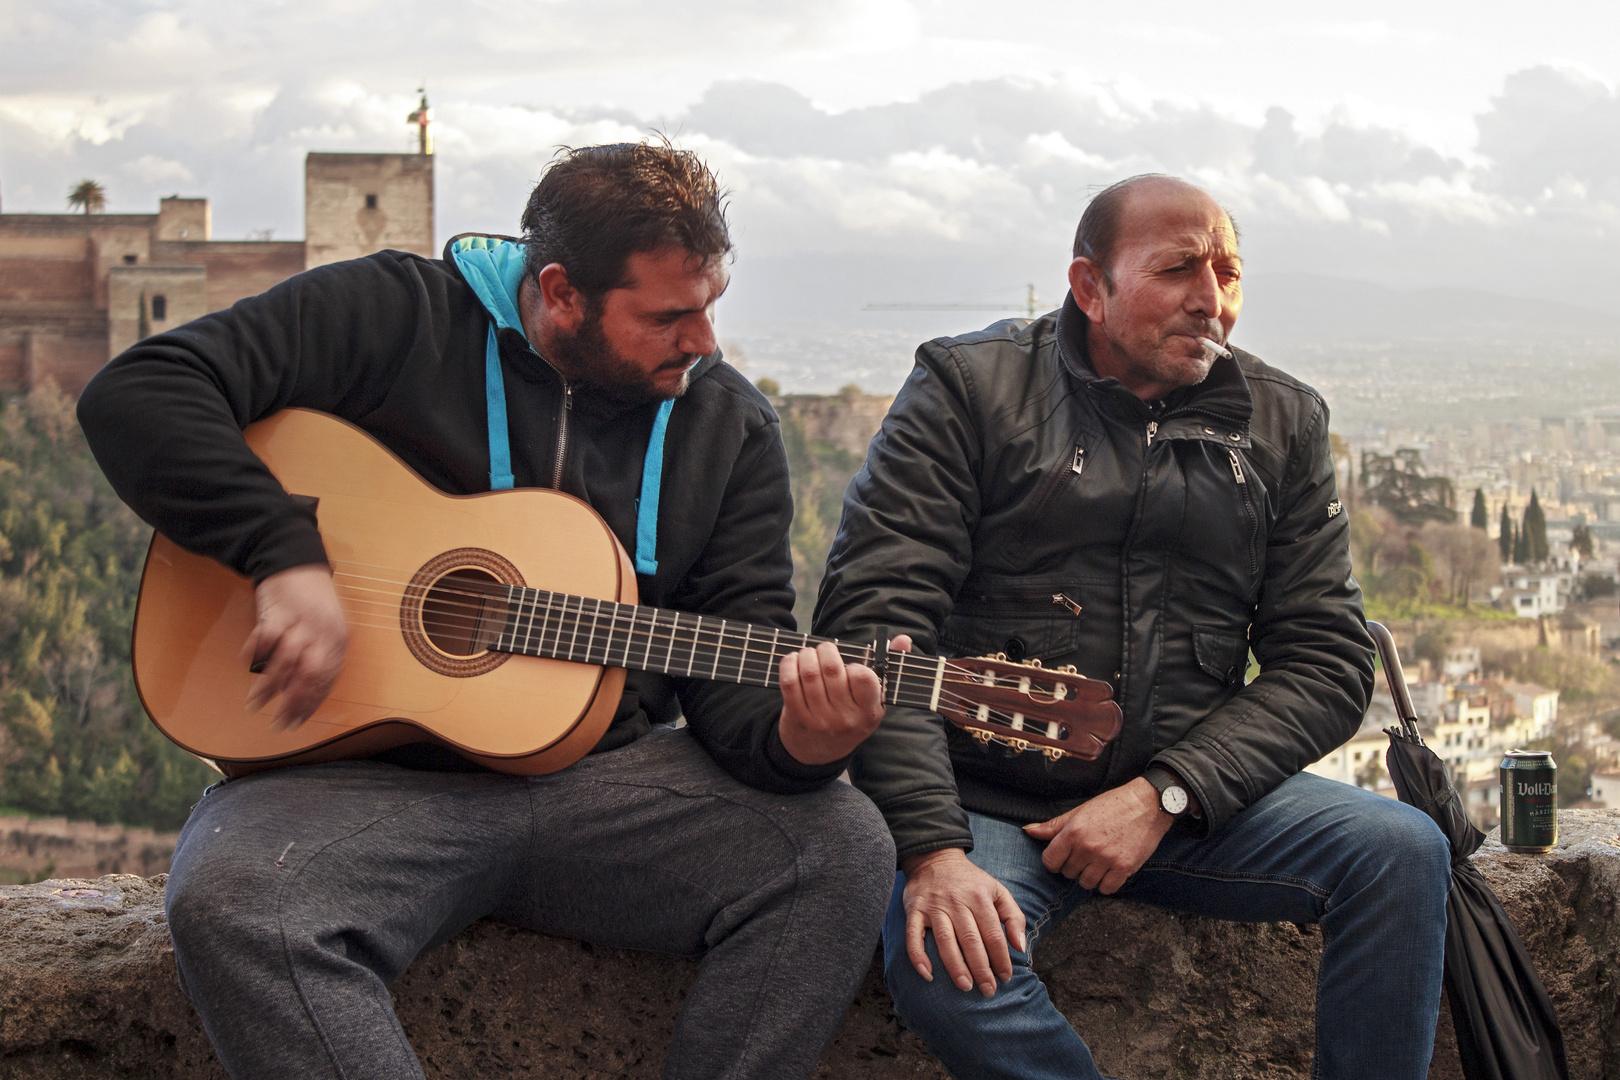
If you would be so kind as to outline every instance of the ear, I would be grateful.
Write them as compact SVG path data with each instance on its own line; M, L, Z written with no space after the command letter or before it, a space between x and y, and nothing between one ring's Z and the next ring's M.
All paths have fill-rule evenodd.
M1107 292L1101 269L1090 258L1082 256L1074 259L1067 270L1071 292L1078 306L1093 323L1102 324L1105 320L1105 299Z
M587 304L584 294L569 282L566 270L558 263L550 263L541 269L537 276L546 322L556 329L568 333L578 330L585 320Z

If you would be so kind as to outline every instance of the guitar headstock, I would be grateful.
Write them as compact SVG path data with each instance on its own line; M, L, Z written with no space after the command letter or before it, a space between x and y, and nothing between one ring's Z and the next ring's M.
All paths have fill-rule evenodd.
M1067 756L1094 761L1122 729L1123 717L1109 683L1080 675L1074 667L1043 668L1038 660L1020 663L1007 660L1003 653L992 656L953 659L946 670L937 711L985 745L995 741L1020 752L1039 749L1052 762Z

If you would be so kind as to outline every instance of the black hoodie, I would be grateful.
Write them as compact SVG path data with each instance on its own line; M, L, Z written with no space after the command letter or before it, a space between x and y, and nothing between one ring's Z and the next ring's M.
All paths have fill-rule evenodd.
M170 539L257 581L283 569L326 560L314 516L290 498L242 440L242 427L287 407L306 407L334 414L369 432L435 486L450 494L474 494L490 487L484 364L489 315L448 254L438 261L392 250L307 271L234 306L141 342L109 363L85 389L77 411L91 448L115 489L141 517ZM638 575L641 603L792 630L791 495L779 422L767 400L717 354L695 365L690 388L672 410L665 441L656 575ZM632 671L616 716L595 751L611 750L684 713L693 733L728 772L756 788L792 793L817 787L843 770L844 761L806 767L787 755L776 729L782 700L776 689L679 679ZM628 550L635 551L636 504L656 403L628 407L578 386L568 408L561 488L593 506ZM564 409L563 381L515 329L498 333L507 399L512 465L516 486L550 486ZM425 745L392 752L389 759L421 768L468 768L454 754Z

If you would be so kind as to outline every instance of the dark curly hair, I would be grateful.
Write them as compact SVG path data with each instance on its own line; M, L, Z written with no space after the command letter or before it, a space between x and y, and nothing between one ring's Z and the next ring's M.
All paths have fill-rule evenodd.
M571 283L595 303L609 290L625 285L626 262L631 255L673 245L706 260L730 254L732 247L726 215L726 193L708 167L693 153L676 149L663 137L653 141L561 149L535 186L521 219L528 274L534 275L551 262L562 265Z

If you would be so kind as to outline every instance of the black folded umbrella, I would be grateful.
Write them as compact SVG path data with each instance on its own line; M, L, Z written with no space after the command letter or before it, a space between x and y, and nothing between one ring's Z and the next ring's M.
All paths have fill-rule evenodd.
M1444 978L1463 1069L1468 1080L1569 1080L1561 1026L1533 963L1498 898L1470 859L1486 836L1469 821L1462 801L1447 777L1444 763L1423 744L1393 638L1382 624L1367 623L1381 656L1399 722L1385 731L1391 740L1385 763L1401 800L1429 814L1447 837L1452 850L1451 885L1448 897Z

